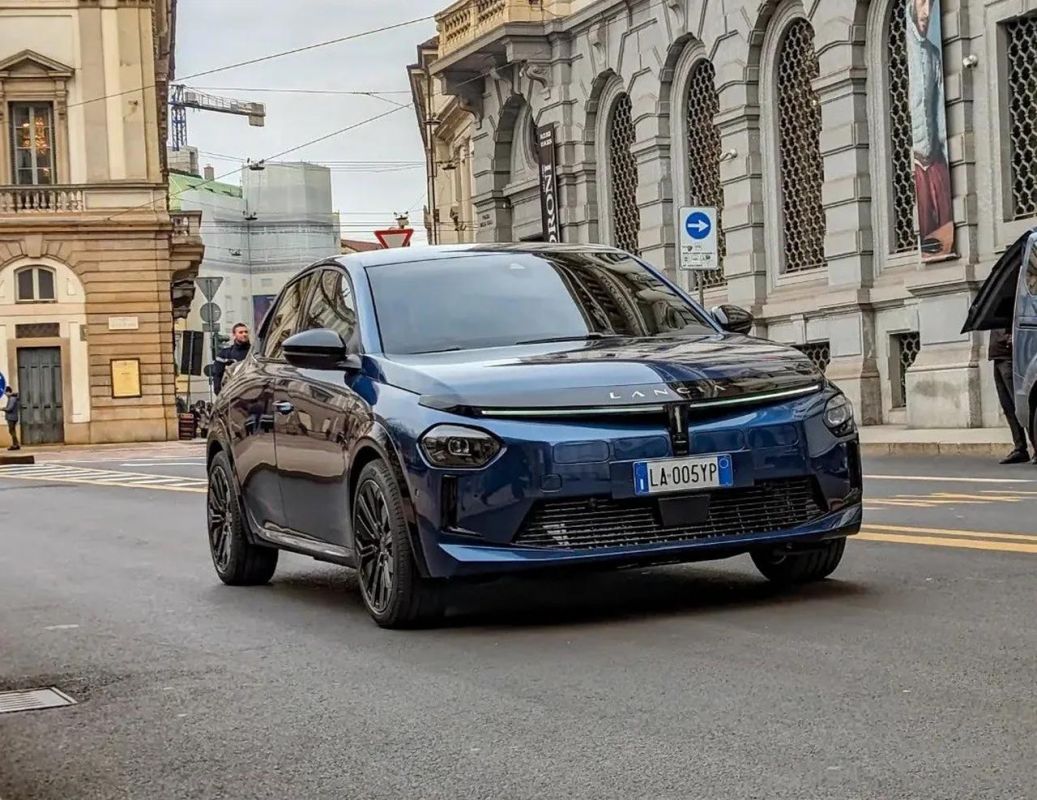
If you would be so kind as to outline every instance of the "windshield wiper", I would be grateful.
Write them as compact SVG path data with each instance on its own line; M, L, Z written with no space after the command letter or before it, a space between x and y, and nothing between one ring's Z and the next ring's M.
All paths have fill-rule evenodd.
M463 348L459 346L452 346L450 347L407 353L407 355L416 355L431 354L461 351Z
M609 338L617 338L619 334L608 334L597 332L590 332L580 335L552 337L521 341L515 343L518 345L525 345L547 343L557 343L575 341L584 341L597 340Z

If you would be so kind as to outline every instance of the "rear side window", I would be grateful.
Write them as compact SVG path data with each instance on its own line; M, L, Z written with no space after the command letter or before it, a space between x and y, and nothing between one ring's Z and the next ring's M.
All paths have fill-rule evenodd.
M330 329L339 333L344 341L349 342L356 330L356 312L351 283L345 274L337 270L328 269L322 272L310 300L306 316L305 329Z
M1028 292L1031 296L1037 296L1037 236L1030 238L1026 270L1026 284Z
M272 312L265 339L264 355L269 358L280 358L283 342L292 335L300 330L301 313L312 281L312 275L307 275L288 286L277 305Z

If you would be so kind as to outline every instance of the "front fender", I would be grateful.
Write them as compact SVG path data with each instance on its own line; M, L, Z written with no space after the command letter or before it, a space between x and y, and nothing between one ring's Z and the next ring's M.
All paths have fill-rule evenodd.
M405 518L407 522L411 546L420 574L426 578L430 575L423 546L418 533L416 512L413 501L412 487L403 466L403 460L396 443L384 424L375 418L370 423L360 435L349 457L350 469L349 496L351 504L358 477L361 469L374 458L378 458L388 465L402 491Z

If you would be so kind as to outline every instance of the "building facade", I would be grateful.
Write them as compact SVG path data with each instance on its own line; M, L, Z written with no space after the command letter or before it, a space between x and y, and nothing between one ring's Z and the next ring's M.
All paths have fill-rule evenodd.
M222 334L229 335L233 325L239 322L257 328L282 286L301 269L319 259L333 255L341 250L339 217L332 208L331 174L329 168L303 162L265 163L259 170L245 165L241 170L239 186L214 180L211 167L204 168L201 176L175 171L170 174L171 203L176 210L200 214L200 229L206 252L198 276L222 279L213 301L219 309L219 324ZM205 331L201 310L207 299L198 291L180 333L182 343L184 330ZM208 394L208 379L195 376L187 386L182 379L180 390L196 399ZM203 351L202 368L211 362L212 347L207 335Z
M428 203L424 210L424 224L430 244L453 244L474 242L476 234L474 203L473 148L472 138L474 125L473 117L462 105L458 98L444 93L440 81L433 79L428 67L439 58L438 37L418 46L418 62L408 67L408 77L426 158Z
M1003 425L985 354L985 336L959 333L971 299L1000 252L1037 222L1037 6L1033 0L697 0L530 0L529 4L459 0L438 16L439 41L430 72L472 117L477 239L507 241L536 236L542 225L532 130L537 125L555 128L563 241L607 242L641 255L688 282L676 267L676 215L681 205L717 206L723 271L707 278L706 305L730 301L755 313L758 334L803 348L853 398L863 423L906 423L913 427L975 427ZM942 10L942 106L945 111L950 223L941 229L948 256L925 261L919 247L916 186L918 123L913 121L908 47L911 13Z
M5 0L0 6L0 370L22 396L22 438L26 444L163 440L176 437L173 348L174 315L186 313L202 248L195 215L168 213L165 173L166 92L172 65L174 12L170 0Z

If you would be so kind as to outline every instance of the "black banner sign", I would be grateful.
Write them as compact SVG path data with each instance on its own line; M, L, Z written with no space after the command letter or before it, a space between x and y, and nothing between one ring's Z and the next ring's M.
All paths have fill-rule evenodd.
M540 193L544 241L552 243L562 242L558 202L558 191L556 165L556 145L554 124L537 127L537 137L539 149L540 181Z

